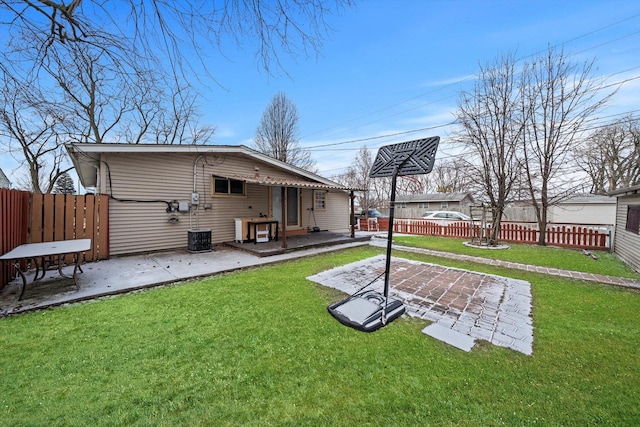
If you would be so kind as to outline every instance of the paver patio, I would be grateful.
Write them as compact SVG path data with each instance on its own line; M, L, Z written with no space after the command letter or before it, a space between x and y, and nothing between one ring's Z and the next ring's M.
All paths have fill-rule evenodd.
M533 351L533 327L531 313L532 306L530 284L525 281L392 257L390 277L390 294L404 302L410 315L433 322L437 327L427 327L423 332L463 349L471 349L465 344L455 345L460 341L456 334L463 334L474 340L483 340L530 355ZM371 288L382 292L384 281L381 277L375 280L385 269L385 257L381 255L326 271L307 278L315 282L351 294L372 281ZM451 331L448 337L444 336L441 327Z

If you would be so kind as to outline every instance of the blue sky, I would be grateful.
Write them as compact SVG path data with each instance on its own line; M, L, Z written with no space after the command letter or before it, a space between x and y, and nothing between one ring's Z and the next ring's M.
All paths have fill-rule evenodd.
M553 46L564 47L564 52L577 61L596 58L595 76L608 76L608 81L614 82L630 79L620 90L603 116L637 110L640 97L640 3L632 1L550 1L392 0L358 1L355 7L329 17L329 23L334 30L326 41L319 56L290 58L283 56L283 66L288 75L269 75L259 70L252 49L241 50L232 45L224 46L225 57L213 51L207 60L209 71L219 82L200 87L203 122L218 127L213 144L250 145L262 113L275 93L282 91L297 105L299 116L300 146L310 148L320 174L329 177L345 171L363 144L375 151L381 145L433 135L441 136L440 155L457 154L447 139L451 128L444 125L451 123L460 91L471 87L480 64L485 65L502 53L515 52L517 58L525 58ZM4 154L0 165L10 176L13 165ZM427 130L382 138L378 137L431 127Z
M289 75L275 78L258 72L251 53L234 51L229 56L233 62L223 61L212 72L228 90L213 87L204 106L207 120L219 128L214 142L220 144L250 144L262 113L275 93L282 90L296 104L300 118L300 146L307 147L338 143L344 144L311 149L321 175L328 176L343 172L363 144L374 150L381 145L437 134L442 137L440 153L455 153L446 138L451 128L444 127L391 137L349 143L345 142L393 134L451 123L460 91L471 87L480 64L485 65L502 53L514 51L519 59L546 50L548 46L561 46L576 62L596 58L595 76L611 76L608 81L613 82L640 76L640 3L629 1L522 1L416 0L390 1L374 0L359 2L356 7L330 19L335 31L324 45L321 56L285 61L284 66ZM640 78L624 84L604 115L636 110L640 96Z

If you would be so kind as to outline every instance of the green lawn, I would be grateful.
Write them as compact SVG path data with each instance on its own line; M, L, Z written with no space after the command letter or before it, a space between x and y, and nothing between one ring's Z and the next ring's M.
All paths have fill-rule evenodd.
M612 253L603 251L590 251L598 258L596 260L583 254L582 250L574 250L534 245L514 244L508 243L509 249L501 250L474 248L462 244L469 239L462 239L428 236L394 235L394 243L401 245L410 246L433 250L473 256L497 259L513 262L538 265L548 267L621 277L634 278L640 280L640 274L635 272Z
M394 255L530 280L534 299L534 355L528 356L483 342L468 354L419 333L426 323L405 316L373 334L365 334L342 326L326 312L326 306L340 298L340 294L305 280L309 275L381 253L380 249L362 247L73 306L0 319L0 424L7 426L93 425L97 426L330 425L341 426L388 425L637 425L640 421L640 315L640 293L612 287L396 251Z

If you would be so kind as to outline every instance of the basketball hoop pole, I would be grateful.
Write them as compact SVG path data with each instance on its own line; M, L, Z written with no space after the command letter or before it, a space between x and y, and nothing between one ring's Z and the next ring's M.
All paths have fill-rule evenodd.
M396 185L398 172L413 155L416 151L415 147L414 150L399 164L395 166L392 177L389 223L388 230L386 256L384 292L385 304L385 309L383 312L382 323L386 324L386 316L385 316L388 299L390 279L390 268L392 247L393 229L393 225L395 210L396 189Z

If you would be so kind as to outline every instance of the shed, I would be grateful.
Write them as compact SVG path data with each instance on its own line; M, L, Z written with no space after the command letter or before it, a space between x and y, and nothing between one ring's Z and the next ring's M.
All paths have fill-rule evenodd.
M636 185L631 187L621 189L610 192L609 195L615 196L617 200L616 209L616 228L614 244L614 251L621 259L635 270L640 272L640 185Z
M258 240L248 223L263 221L277 221L280 239L286 246L286 235L305 233L309 230L318 229L346 233L350 231L350 198L353 190L310 172L267 156L245 146L211 145L90 144L75 143L65 146L76 168L80 181L85 188L95 188L96 194L107 194L112 201L109 205L109 230L110 254L115 255L183 248L189 245L192 231L209 230L211 244L242 240Z

